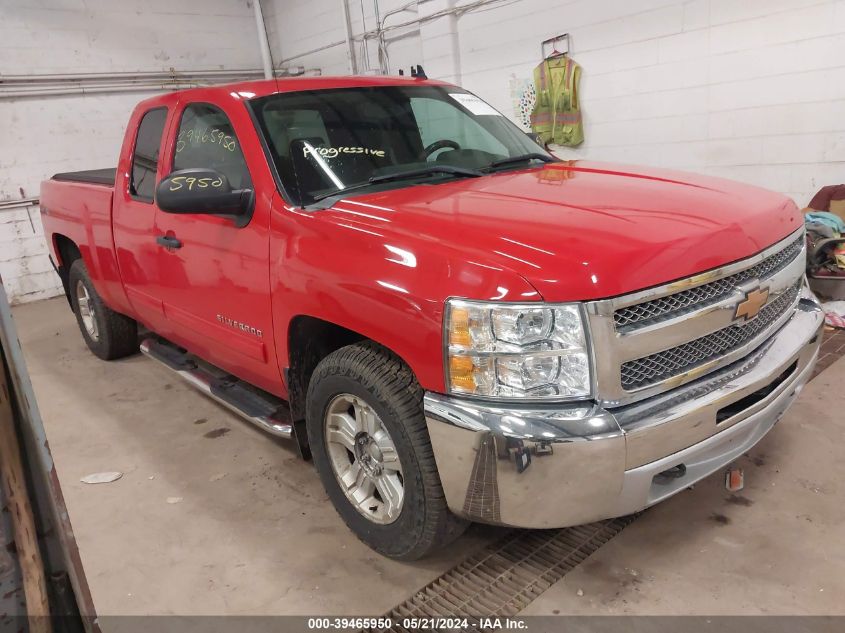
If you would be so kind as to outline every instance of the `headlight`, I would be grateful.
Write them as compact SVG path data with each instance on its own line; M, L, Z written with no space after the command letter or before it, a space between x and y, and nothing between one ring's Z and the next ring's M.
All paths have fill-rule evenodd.
M587 397L591 395L590 362L580 305L574 304L499 304L458 300L449 300L446 306L446 325L447 387L451 393L503 399L551 399Z

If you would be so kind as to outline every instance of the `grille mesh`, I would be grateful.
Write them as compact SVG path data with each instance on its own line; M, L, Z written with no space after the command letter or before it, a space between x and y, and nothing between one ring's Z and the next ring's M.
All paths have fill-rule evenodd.
M711 305L729 296L734 292L737 286L751 279L764 279L774 274L788 265L800 254L804 244L804 239L802 235L780 251L770 256L752 267L716 281L670 295L617 310L614 314L614 322L617 330L627 330L670 318Z
M750 341L776 321L793 303L797 297L800 287L800 281L764 307L755 319L743 325L733 325L673 348L621 364L621 382L623 389L630 390L657 383L687 371L697 366L726 354Z

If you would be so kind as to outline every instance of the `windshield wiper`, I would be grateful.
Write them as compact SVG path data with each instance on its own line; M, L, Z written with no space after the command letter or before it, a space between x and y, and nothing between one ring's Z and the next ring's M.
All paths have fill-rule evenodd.
M432 165L426 167L418 168L406 171L372 177L368 180L370 184L424 176L442 174L446 174L467 177L479 177L483 175L480 171L472 169L447 165Z
M483 175L481 171L465 168L446 165L431 165L431 166L371 177L368 181L360 183L336 190L329 193L314 197L312 204L328 198L381 183L435 175L442 174L464 177L479 177Z
M520 155L506 158L491 162L488 166L483 169L488 170L492 170L496 168L529 161L532 160L539 160L545 163L558 162L560 160L547 154L535 153L528 153Z

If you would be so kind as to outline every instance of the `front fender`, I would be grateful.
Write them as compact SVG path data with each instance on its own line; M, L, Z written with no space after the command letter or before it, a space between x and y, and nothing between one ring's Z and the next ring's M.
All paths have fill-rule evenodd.
M308 315L343 327L385 346L404 360L411 368L424 389L439 392L445 391L442 323L445 300L451 297L512 301L542 300L533 286L511 270L468 257L453 246L351 220L340 221L330 213L287 210L275 214L271 242L271 281L276 349L281 367L289 366L287 333L292 319L299 315Z

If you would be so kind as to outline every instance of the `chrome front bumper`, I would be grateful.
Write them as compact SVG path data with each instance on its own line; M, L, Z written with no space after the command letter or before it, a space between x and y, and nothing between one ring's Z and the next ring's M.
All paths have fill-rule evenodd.
M627 407L604 409L592 404L541 406L497 405L427 393L423 404L435 457L449 507L455 514L480 522L530 528L563 527L636 512L669 497L728 464L752 447L773 427L809 379L821 344L822 311L811 295L805 293L789 321L751 355L698 380Z

